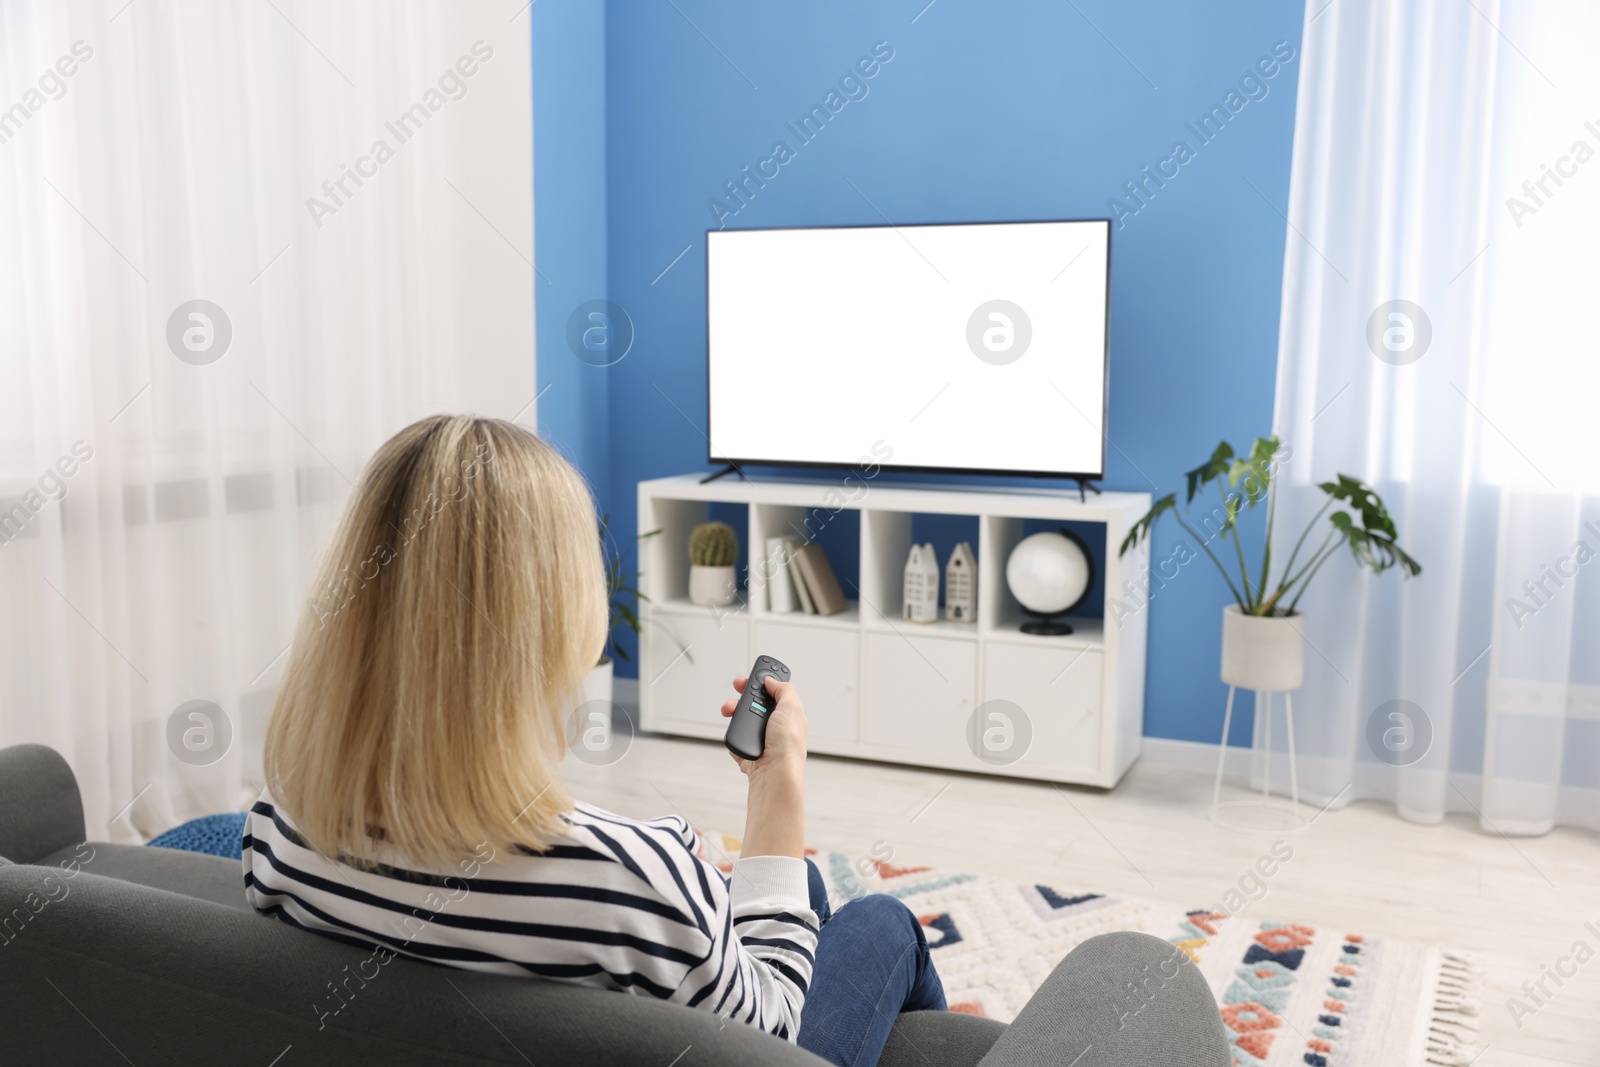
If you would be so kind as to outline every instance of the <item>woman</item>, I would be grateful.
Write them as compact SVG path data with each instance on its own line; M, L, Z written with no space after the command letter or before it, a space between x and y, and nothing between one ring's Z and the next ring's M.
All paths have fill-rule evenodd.
M920 925L903 904L886 896L855 901L830 920L820 877L802 856L806 716L794 685L768 681L775 702L760 760L738 761L749 782L748 814L742 853L728 882L702 857L694 831L677 816L638 822L572 800L555 775L565 748L564 712L603 648L608 612L593 502L579 474L532 433L498 420L436 416L408 427L382 446L366 468L321 564L315 595L297 633L265 743L266 788L244 830L245 883L255 909L310 931L451 966L554 979L668 1000L756 1026L839 1063L874 1064L899 1011L946 1007Z
M244 881L255 910L327 937L448 966L551 979L666 1000L760 1028L837 1064L875 1065L901 1012L944 1009L944 994L917 917L892 896L863 896L830 916L820 874L803 855L806 714L794 685L767 681L773 706L761 759L737 762L750 782L744 846L729 880L703 859L693 830L679 817L636 821L572 800L555 776L566 745L563 717L605 642L608 610L592 499L579 474L532 433L499 420L440 415L408 426L380 448L362 474L320 567L315 595L300 623L265 741L266 787L244 825ZM1121 932L1087 940L1061 962L1017 1018L982 1056L982 1067L1064 1063L1153 1063L1218 1067L1230 1061L1215 1000L1188 958L1157 937Z

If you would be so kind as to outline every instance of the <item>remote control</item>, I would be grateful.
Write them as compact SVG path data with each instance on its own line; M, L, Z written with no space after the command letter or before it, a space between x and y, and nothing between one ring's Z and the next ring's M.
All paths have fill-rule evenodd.
M749 760L759 759L763 752L767 717L772 709L774 698L766 691L765 682L768 676L785 683L790 679L791 672L784 664L769 656L761 655L756 660L729 724L725 737L725 746L737 756Z

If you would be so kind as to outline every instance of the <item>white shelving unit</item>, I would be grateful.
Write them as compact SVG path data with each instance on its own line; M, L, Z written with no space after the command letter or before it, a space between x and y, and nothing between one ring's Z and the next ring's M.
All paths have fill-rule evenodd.
M746 672L759 652L787 663L805 700L813 752L1015 777L1112 787L1137 757L1142 735L1146 616L1071 619L1075 633L1053 638L1021 633L1022 610L1005 585L1004 565L1029 520L1092 522L1105 526L1104 589L1114 597L1126 582L1140 586L1148 568L1148 542L1122 559L1115 552L1130 527L1151 506L1148 494L1109 492L1080 501L1076 490L981 489L878 485L870 482L720 481L702 485L693 474L638 483L638 531L662 530L641 545L641 590L651 599L641 604L640 721L645 730L720 741L726 727L717 707L732 693L728 679ZM846 612L831 617L769 612L761 561L768 536L803 536L807 514L818 529L814 508L834 522L842 511L859 513L860 573L851 575L831 559L851 604ZM902 576L916 514L970 516L978 519L978 609L976 622L909 623L901 620ZM688 602L688 536L719 502L748 509L742 537L749 566L741 602L729 608L705 608ZM971 739L974 711L992 701L1008 701L1024 713L1032 740L1019 759L1000 765L980 759Z

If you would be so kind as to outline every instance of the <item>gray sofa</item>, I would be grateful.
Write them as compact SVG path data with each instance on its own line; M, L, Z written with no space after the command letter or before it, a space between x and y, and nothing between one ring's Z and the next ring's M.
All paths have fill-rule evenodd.
M0 749L0 1061L7 1063L255 1064L264 1067L443 1064L634 1065L649 1067L762 1064L818 1067L821 1059L741 1024L723 1026L712 1014L650 999L533 980L477 974L398 959L377 968L368 950L300 931L254 913L244 900L241 869L236 861L168 849L86 842L82 806L73 773L59 754L40 745ZM959 1067L1033 1063L1226 1065L1229 1060L1215 1003L1192 967L1160 985L1129 1028L1125 994L1127 982L1170 958L1171 946L1142 934L1114 934L1088 942L1064 961L1029 1011L1011 1026L954 1012L902 1014L882 1062L887 1067Z

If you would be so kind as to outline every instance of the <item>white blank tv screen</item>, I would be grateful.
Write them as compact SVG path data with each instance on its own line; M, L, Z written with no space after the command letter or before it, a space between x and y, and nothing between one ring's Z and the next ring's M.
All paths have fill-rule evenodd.
M709 458L714 462L855 466L866 461L894 468L1103 478L1106 395L1109 220L1016 223L708 231Z

